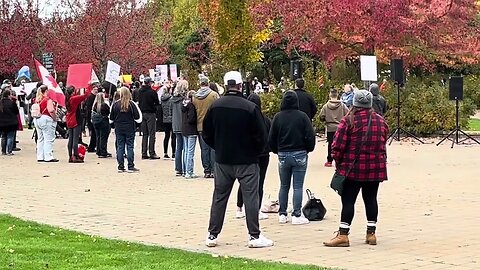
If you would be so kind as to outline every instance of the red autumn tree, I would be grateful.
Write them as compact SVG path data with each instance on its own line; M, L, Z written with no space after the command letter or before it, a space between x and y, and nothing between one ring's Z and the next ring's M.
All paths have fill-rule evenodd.
M65 71L71 63L93 63L98 75L103 78L108 60L116 61L122 68L122 73L138 75L140 73L145 73L156 64L161 63L167 57L165 49L155 44L152 33L153 25L152 14L146 7L139 4L134 0L63 0L63 5L70 11L66 17L59 12L53 16L48 23L50 36L46 49L54 53L57 70Z
M22 66L32 64L32 54L36 53L41 42L41 38L40 33L43 26L38 16L37 10L31 5L31 1L27 1L27 4L23 6L16 2L10 1L3 1L0 11L0 74L14 76Z
M262 24L269 19L273 19L277 30L274 36L274 41L288 44L288 49L295 49L312 54L329 63L336 59L345 59L346 57L374 53L378 56L380 61L386 62L393 57L404 57L410 64L417 65L431 63L439 63L451 66L461 63L473 63L478 61L480 53L479 46L479 28L476 18L479 9L474 0L364 0L299 0L295 1L285 0L260 1L251 9L256 15L257 21Z

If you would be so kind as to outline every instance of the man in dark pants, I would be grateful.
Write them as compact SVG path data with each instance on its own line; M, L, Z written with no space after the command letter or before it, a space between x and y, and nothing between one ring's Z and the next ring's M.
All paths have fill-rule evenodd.
M274 243L260 234L258 214L259 210L259 197L258 193L259 175L258 157L264 148L267 142L266 126L259 108L253 103L244 98L242 92L242 75L237 71L231 71L225 75L224 80L227 90L224 97L215 101L208 111L203 122L203 135L204 142L216 151L216 157L214 185L214 190L210 215L209 234L206 240L207 247L215 247L217 243L217 238L221 231L223 226L227 204L235 179L238 179L244 200L247 225L250 236L248 246L252 248L270 247Z
M138 99L138 104L143 116L143 120L141 125L142 137L142 159L160 159L155 150L156 132L156 113L157 107L160 103L157 93L152 89L153 81L150 77L146 77L142 86L139 92ZM147 150L148 148L148 153L150 156L147 155Z
M312 121L315 116L317 112L317 106L311 94L305 91L304 89L305 83L304 79L300 78L295 81L296 87L295 91L297 95L299 104L299 110L302 111L307 114L307 115Z
M91 120L92 109L96 98L96 96L98 93L98 87L94 86L90 95L86 100L85 102L86 110L86 121L89 132L90 138L90 142L89 142L87 151L90 153L95 153L96 151L96 142L97 138L95 129L93 124Z

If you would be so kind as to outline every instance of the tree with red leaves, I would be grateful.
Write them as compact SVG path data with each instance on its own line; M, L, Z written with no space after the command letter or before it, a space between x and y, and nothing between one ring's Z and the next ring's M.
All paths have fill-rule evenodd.
M480 58L480 28L477 21L478 7L474 0L348 0L299 0L295 1L285 0L259 1L252 9L260 25L270 19L274 21L275 30L274 41L278 43L287 43L288 49L308 53L321 59L327 63L331 63L337 59L344 59L362 54L376 54L379 60L386 63L393 57L403 57L411 65L441 64L451 66L476 63Z
M163 62L167 57L166 49L155 44L152 33L153 24L152 15L147 7L141 5L134 0L89 0L85 1L77 0L63 0L62 5L69 10L66 17L58 12L51 18L47 24L50 36L45 49L54 53L56 69L65 71L71 63L93 63L95 69L99 71L99 76L103 78L108 60L112 60L120 64L122 68L122 72L126 74L130 73L136 75L140 73L145 73L156 64Z

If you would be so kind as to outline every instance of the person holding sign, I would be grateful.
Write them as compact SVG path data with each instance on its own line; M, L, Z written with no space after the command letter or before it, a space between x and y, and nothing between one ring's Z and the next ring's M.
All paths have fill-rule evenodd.
M81 112L80 107L81 103L86 100L91 93L93 88L91 83L88 84L85 94L81 95L79 89L77 89L73 86L68 86L66 91L66 95L65 99L67 112L66 117L67 121L68 133L69 136L68 141L68 146L69 163L83 163L84 161L80 157L78 151L78 147L80 135L82 131L83 116Z

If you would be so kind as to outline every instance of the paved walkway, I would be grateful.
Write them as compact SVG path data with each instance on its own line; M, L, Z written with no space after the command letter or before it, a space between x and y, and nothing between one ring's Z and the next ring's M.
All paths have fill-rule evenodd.
M333 170L322 167L326 146L321 141L311 156L305 187L311 189L322 198L328 209L326 220L296 227L289 224L279 225L273 213L269 219L261 222L262 231L275 241L275 246L268 249L255 250L246 248L247 235L244 221L234 219L236 196L232 196L219 246L213 249L206 249L203 245L207 224L213 184L208 180L187 181L173 176L173 161L138 161L137 165L143 171L138 175L117 174L114 159L100 160L88 155L86 164L66 164L65 140L57 140L56 145L57 157L63 160L58 164L36 164L34 154L34 144L29 138L31 133L27 131L19 135L23 150L14 157L0 157L0 212L9 213L18 217L111 238L143 242L215 254L305 264L311 264L357 270L362 269L480 269L480 238L477 227L480 220L480 202L479 175L480 155L478 146L456 146L453 150L447 145L437 147L431 144L423 145L414 145L410 143L395 143L389 149L389 171L391 180L380 187L380 214L378 228L379 246L368 246L363 243L365 224L363 206L360 199L350 238L351 248L324 248L321 241L331 238L338 225L340 203L338 196L327 188ZM275 198L278 191L278 181L276 159L273 155L266 183L266 195ZM201 172L199 159L197 154L197 172ZM157 139L159 153L161 140Z

